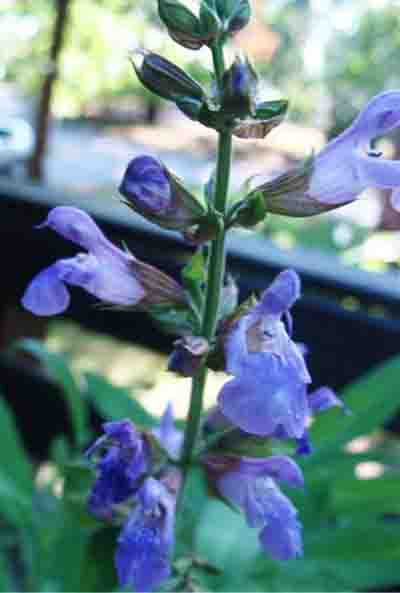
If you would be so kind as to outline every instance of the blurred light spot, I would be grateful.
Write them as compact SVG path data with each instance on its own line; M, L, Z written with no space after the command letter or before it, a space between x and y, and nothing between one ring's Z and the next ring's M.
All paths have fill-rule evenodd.
M371 479L377 478L383 475L385 470L384 466L380 463L376 462L364 462L357 465L355 469L355 474L357 478L362 480Z
M286 250L291 249L295 246L296 241L294 235L286 231L278 231L272 235L272 239L275 244L279 247Z
M335 244L341 247L347 247L351 244L354 234L351 225L345 222L342 222L335 227L333 231L333 239Z
M61 497L63 493L63 487L64 483L62 478L59 476L56 465L50 462L46 462L39 465L35 478L35 482L38 488L50 488L54 495L58 497Z
M366 451L370 449L372 445L372 441L371 437L365 436L360 437L356 438L349 442L345 448L348 452L353 453L361 453Z
M341 300L341 304L343 308L351 311L355 311L359 309L360 309L360 301L356 298L352 296L347 296L349 297L346 297Z

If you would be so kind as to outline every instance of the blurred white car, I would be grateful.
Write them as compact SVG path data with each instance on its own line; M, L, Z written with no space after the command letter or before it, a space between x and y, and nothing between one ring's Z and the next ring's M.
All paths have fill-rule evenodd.
M34 132L31 126L25 120L18 118L13 118L9 117L5 118L0 118L0 173L5 174L12 174L17 167L25 164L27 160L31 157L34 146Z

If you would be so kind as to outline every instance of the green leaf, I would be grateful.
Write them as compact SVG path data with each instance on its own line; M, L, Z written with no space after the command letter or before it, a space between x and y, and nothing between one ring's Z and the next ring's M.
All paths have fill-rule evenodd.
M321 462L321 457L341 448L348 442L358 436L367 434L380 427L400 407L400 400L397 386L400 376L400 356L397 356L380 365L346 388L341 395L351 412L351 415L344 415L340 409L333 409L318 417L311 428L311 438L315 448L315 452L309 459L307 463L312 464Z
M65 360L61 355L50 352L39 342L31 339L25 339L18 342L14 347L28 353L39 360L45 367L50 377L60 386L63 395L69 408L76 446L80 449L88 440L90 436L90 432L88 426L88 411L86 403L75 379Z
M191 310L186 308L179 308L171 307L171 305L153 305L146 310L149 315L156 324L165 333L177 336L184 335L188 333L195 335L199 327L199 323Z
M80 591L118 591L114 559L116 542L119 530L112 528L104 528L93 534L86 549L82 570L82 574L80 586Z
M273 101L268 101L258 104L257 107L255 116L256 120L265 121L274 117L280 116L285 114L288 108L289 104L287 100L277 100Z
M203 288L207 279L205 259L201 250L199 249L193 256L185 267L183 268L181 276L183 285L187 289L198 309L200 311L204 300Z
M85 555L90 536L90 531L81 528L79 517L66 505L53 499L56 504L54 508L49 510L46 514L42 514L38 522L38 527L40 535L40 591L81 591L81 577L84 567Z
M360 480L355 477L345 480L338 479L334 483L334 487L331 497L331 503L334 510L342 513L346 512L352 516L360 513L364 515L368 514L369 516L387 514L391 514L395 515L400 513L400 477L395 474L388 474L378 478ZM362 499L362 505L359 504Z
M6 593L10 591L14 591L16 588L13 586L9 564L4 554L0 553L0 593Z
M10 410L4 400L0 398L0 432L1 436L0 459L0 515L2 515L13 524L21 526L25 525L32 511L32 496L34 487L33 480L33 470L24 450L15 422Z
M145 409L132 395L128 389L114 386L103 377L94 373L85 373L86 385L86 395L89 401L91 401L98 412L102 416L107 420L120 420L123 418L128 418L132 420L138 428L150 429L157 425L157 420L150 414Z
M90 490L93 485L95 478L93 469L86 463L80 461L68 464L62 468L64 477L64 500L65 508L69 511L74 514L75 519L79 522L80 527L85 528L99 528L99 522L90 515L87 510L87 502Z

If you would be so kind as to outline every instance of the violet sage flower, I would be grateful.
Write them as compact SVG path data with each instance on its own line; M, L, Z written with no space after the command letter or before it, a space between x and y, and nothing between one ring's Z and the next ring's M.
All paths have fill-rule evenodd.
M210 479L222 497L239 508L244 512L249 527L260 529L259 538L263 550L276 560L285 561L301 555L303 550L302 539L302 528L295 508L291 501L281 492L275 480L282 481L294 487L303 487L304 483L301 470L293 460L285 456L275 456L264 459L255 458L220 456L215 455L205 459L205 465Z
M307 385L311 380L301 350L287 333L282 319L300 295L300 281L298 276L293 270L286 270L280 274L263 294L260 301L235 323L227 335L225 345L226 371L235 377L223 386L218 398L219 407L226 418L245 432L261 436L273 435L278 429L283 429L289 438L301 438L305 432L309 411L307 396Z
M400 91L395 90L381 93L373 98L359 114L350 127L330 142L314 157L301 166L255 188L246 198L250 200L257 194L261 193L264 197L267 211L274 213L297 217L310 216L342 206L357 199L363 191L370 187L393 190L392 204L395 209L400 209L400 161L385 159L371 149L371 143L376 138L388 133L400 125Z
M181 231L185 231L200 222L207 212L205 205L187 191L176 177L161 163L152 156L142 155L134 159L129 163L120 186L119 191L124 198L124 203L144 217L162 227Z
M74 257L57 261L41 272L33 279L23 295L22 304L26 309L39 316L49 316L61 313L69 307L70 296L67 286L78 286L105 303L123 306L148 305L169 302L185 302L183 290L175 281L155 268L141 262L109 241L89 215L83 211L73 207L57 207L50 212L47 218L38 228L49 227L65 238L85 249L88 253L80 253Z
M91 490L88 501L88 509L90 513L100 520L113 520L116 506L126 502L134 496L139 485L139 480L147 471L150 461L150 450L142 434L138 432L129 420L122 420L103 424L104 433L90 448L85 455L91 459L97 457L95 464L97 478Z
M183 432L175 428L172 406L170 402L162 415L159 425L152 430L152 433L162 447L168 454L171 459L178 460L183 442Z
M131 586L137 591L150 591L155 589L171 574L170 561L174 544L175 506L175 497L161 482L149 476L144 482L137 494L137 503L127 520L118 539L115 560L120 586Z

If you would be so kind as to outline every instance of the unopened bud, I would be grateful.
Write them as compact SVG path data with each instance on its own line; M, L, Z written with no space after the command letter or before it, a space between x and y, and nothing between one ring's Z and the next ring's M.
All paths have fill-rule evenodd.
M159 0L158 4L160 17L166 26L171 37L179 44L189 49L196 50L200 49L204 45L208 45L213 42L220 28L220 24L217 13L209 7L207 3L200 3L200 0Z
M170 357L167 369L185 377L192 377L202 365L209 351L209 345L206 339L201 337L189 336L185 336L174 343L175 348Z
M251 115L255 115L255 105L257 90L258 77L253 67L247 58L237 57L230 68L224 73L222 89L221 106L224 113L229 113L238 118L242 118Z
M207 214L207 209L197 198L187 191L175 176L161 163L151 156L143 155L132 160L129 164L119 188L120 193L125 197L124 202L131 208L149 220L165 228L183 231L199 223Z
M231 36L233 35L245 27L249 22L251 14L251 10L249 0L202 0L216 7L216 11L222 23L225 34Z
M233 130L234 135L242 139L264 139L271 130L282 123L286 115L288 104L287 100L279 100L262 103L257 106L254 117L243 120L239 120Z
M200 85L191 77L171 62L163 58L157 54L141 50L133 53L131 57L133 66L139 79L146 88L151 91L167 100L174 101L185 99L201 102L204 100L204 94Z

